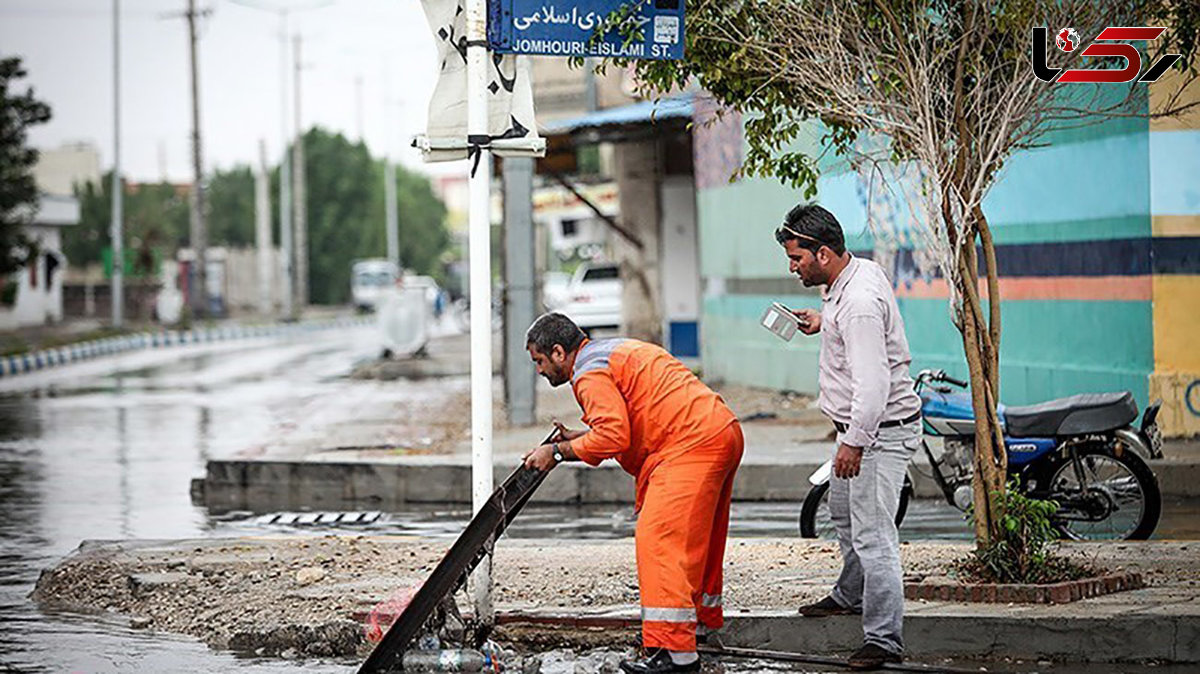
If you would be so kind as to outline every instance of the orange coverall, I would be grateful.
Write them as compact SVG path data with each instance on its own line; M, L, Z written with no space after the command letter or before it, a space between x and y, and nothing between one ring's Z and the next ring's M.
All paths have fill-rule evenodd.
M743 436L736 417L722 399L661 347L631 339L609 339L583 342L574 363L572 386L589 431L569 444L580 459L594 466L611 457L636 479L636 553L642 612L643 646L694 652L697 622L713 629L722 627L722 567L728 527L733 478L743 453Z

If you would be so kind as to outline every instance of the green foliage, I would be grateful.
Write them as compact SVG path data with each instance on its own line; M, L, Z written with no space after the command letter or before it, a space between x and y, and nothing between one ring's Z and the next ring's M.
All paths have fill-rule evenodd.
M887 133L893 159L913 159L919 133L909 136L875 120L886 120L888 102L920 100L912 94L924 86L951 87L956 62L910 63L913 40L928 40L924 53L958 54L963 68L961 92L950 98L967 111L968 133L933 139L952 153L963 143L971 153L980 149L970 145L977 123L1005 103L1003 86L1028 70L1030 29L1062 9L1062 0L995 0L985 3L960 3L949 0L806 0L807 16L853 16L849 25L796 27L796 4L774 0L695 0L689 2L685 22L685 60L612 60L617 65L633 64L646 91L665 91L699 85L723 105L744 114L747 151L740 175L774 177L813 196L819 174L816 161L822 154L849 155L860 133ZM1165 0L1088 0L1109 25L1169 25L1168 33L1146 49L1146 63L1160 52L1183 53L1178 69L1191 62L1200 39L1200 3ZM866 50L855 55L870 62L870 78L858 83L880 107L872 120L846 108L836 84L796 75L806 70L789 66L825 58L797 36L823 29L836 32L845 50ZM1007 150L1023 148L1025 140L1034 140L1054 117L1079 120L1092 115L1050 102L1033 118L1013 125ZM793 145L802 129L817 121L824 133L819 149L796 150ZM953 104L934 110L938 128L956 130ZM1145 101L1145 86L1132 91L1128 102ZM854 38L862 34L889 36L867 44ZM1002 157L984 169L993 176L1001 167ZM1108 112L1126 115L1130 110L1119 106ZM623 8L639 3L629 0Z
M255 245L255 176L248 166L238 166L228 171L216 171L208 182L206 196L208 204L208 229L209 239L212 244L236 247L249 247Z
M155 273L155 260L173 257L176 248L187 245L189 206L187 195L175 186L167 183L154 184L124 185L122 202L124 242L127 255L133 256L135 276ZM63 229L63 251L71 265L80 266L102 263L104 249L111 249L110 231L112 211L112 171L102 175L99 185L91 182L76 187L76 196L80 203L80 221L78 225Z
M1000 534L981 544L972 552L969 558L959 563L958 572L968 578L985 582L1002 583L1040 583L1057 582L1087 575L1088 570L1078 567L1053 553L1058 541L1058 533L1051 520L1059 505L1054 501L1029 498L1019 488L1019 479L1014 477L1003 492L996 492L993 496L1003 501L999 530ZM968 516L974 516L973 507Z
M308 214L310 297L315 304L348 302L350 267L355 259L386 255L384 167L361 143L352 143L342 136L315 127L305 135L306 201ZM189 201L186 191L166 183L124 186L125 242L139 270L155 259L173 259L176 250L189 244ZM451 241L445 225L445 207L435 195L427 178L396 166L400 251L404 267L441 278L440 258ZM247 247L255 245L255 177L250 167L240 166L213 172L206 186L209 246ZM97 184L91 183L76 188L81 207L81 224L64 230L64 251L72 264L100 263L103 249L110 247L111 171ZM271 171L271 213L274 245L279 246L278 195L279 170Z
M32 89L21 92L15 91L19 80L27 75L18 57L0 58L0 277L6 276L22 268L36 253L36 244L22 233L22 226L31 221L38 204L38 190L32 174L38 155L36 150L27 146L27 131L30 126L47 122L52 117L49 106L36 98Z
M310 299L319 305L348 302L351 264L355 259L385 256L386 246L383 163L372 158L363 143L352 143L343 136L314 127L304 137L309 237ZM451 240L444 224L446 208L434 194L428 180L396 166L400 253L403 266L419 273L440 275L438 261Z

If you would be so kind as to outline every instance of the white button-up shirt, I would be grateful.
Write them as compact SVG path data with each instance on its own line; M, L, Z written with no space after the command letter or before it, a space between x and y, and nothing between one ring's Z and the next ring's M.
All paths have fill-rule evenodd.
M848 445L863 448L873 446L880 422L906 419L919 411L921 404L909 373L911 359L903 322L890 282L882 268L874 262L853 257L824 293L820 327L821 341L819 364L820 409L827 417L848 427L841 442Z

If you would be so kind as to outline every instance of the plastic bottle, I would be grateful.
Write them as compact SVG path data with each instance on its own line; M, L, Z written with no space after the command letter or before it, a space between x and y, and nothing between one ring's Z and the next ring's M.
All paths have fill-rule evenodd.
M490 667L489 659L480 651L469 649L448 649L444 650L411 650L406 652L403 657L403 667L406 672L481 672L486 667Z

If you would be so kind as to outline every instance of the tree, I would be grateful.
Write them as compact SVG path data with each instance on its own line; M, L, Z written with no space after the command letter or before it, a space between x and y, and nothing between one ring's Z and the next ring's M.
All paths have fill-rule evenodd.
M123 182L123 226L127 255L134 256L134 275L154 274L153 260L172 257L179 247L186 244L188 228L188 204L186 194L170 183L151 183L132 185ZM76 187L76 196L80 204L80 223L63 230L63 250L69 262L81 266L102 261L104 249L111 249L110 228L112 209L112 171L107 171L98 183L91 182Z
M1196 68L1184 69L1194 54L1200 27L1200 5L1172 0L796 0L698 0L687 7L685 61L638 61L637 70L647 88L664 90L696 80L722 104L747 115L745 174L774 176L815 194L819 157L789 148L810 122L819 121L824 127L823 150L869 172L891 167L907 171L908 192L919 205L913 219L923 245L951 286L951 315L962 336L976 418L975 535L981 548L1000 531L1007 460L996 409L999 395L1000 295L992 234L981 204L1006 159L1015 151L1035 146L1052 130L1093 123L1117 116L1175 116L1196 105L1180 96L1196 80ZM1168 26L1168 32L1156 41L1137 45L1146 64L1169 52L1182 55L1166 91L1150 100L1145 84L1055 85L1036 79L1028 61L1034 26L1073 26L1079 35L1094 36L1107 26ZM1050 67L1097 69L1126 66L1123 58L1084 59L1052 49ZM980 290L979 255L983 262L985 286Z
M0 58L0 279L22 268L36 253L36 244L22 232L22 227L31 222L38 206L38 190L31 171L38 158L38 151L26 145L28 127L46 122L52 117L49 106L36 98L31 87L22 93L16 91L17 81L27 76L19 57Z
M304 135L310 265L310 296L313 303L334 304L349 300L351 265L355 259L386 256L386 240L384 208L383 164L371 156L363 143L352 143L340 134L332 134L318 127L310 130ZM449 243L449 235L445 227L445 208L433 193L427 179L397 168L396 174L399 215L401 262L407 269L427 274L436 272L439 259Z
M237 166L230 170L214 172L207 184L206 194L210 245L221 245L233 247L255 246L255 177L249 166Z

